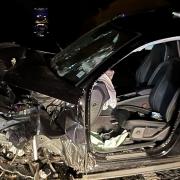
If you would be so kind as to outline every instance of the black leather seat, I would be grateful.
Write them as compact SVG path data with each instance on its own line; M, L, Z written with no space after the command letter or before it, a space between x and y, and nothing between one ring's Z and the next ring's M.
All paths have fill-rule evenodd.
M177 43L179 43L179 41L171 41L173 42L169 42L155 45L152 49L150 53L136 72L137 91L122 96L118 105L136 105L136 106L149 108L148 100L149 96L150 93L153 86L160 81L168 66L168 61L174 58L179 57L179 52Z
M156 77L157 79L156 75L160 69L160 68L157 67L162 63L170 59L174 58L179 57L177 42L178 41L173 41L171 42L163 43L155 45L154 46L151 51L150 53L138 69L137 68L136 74L136 78L137 86L150 85L154 85L155 83L154 78Z
M119 109L125 109L132 113L137 115L136 118L131 118L122 124L122 127L130 131L131 136L132 140L139 141L159 141L164 139L167 135L170 130L170 126L171 122L176 120L179 107L180 93L180 58L176 58L171 60L165 73L162 78L155 86L152 90L149 97L149 103L152 111L146 109L135 106L127 105L118 106ZM158 115L158 118L151 116L154 114Z

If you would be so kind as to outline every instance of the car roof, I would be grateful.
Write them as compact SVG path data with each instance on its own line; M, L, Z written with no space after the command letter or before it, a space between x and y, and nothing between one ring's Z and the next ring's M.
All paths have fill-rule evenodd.
M166 37L179 35L180 25L180 13L176 12L171 8L160 8L162 9L157 9L151 10L133 15L127 15L127 16L124 14L117 17L110 23L117 28L121 28L129 30L134 32L138 32L148 39L155 40L158 38L164 38Z
M109 25L118 30L118 28L120 32L122 30L124 31L137 33L139 35L132 41L131 41L123 46L119 51L112 56L105 62L99 67L96 69L96 73L92 74L91 74L80 84L78 85L83 87L88 83L88 79L95 79L111 66L111 65L116 64L123 58L129 54L131 52L146 44L154 44L150 42L154 42L163 43L157 40L165 39L169 38L169 41L177 39L178 40L180 40L180 13L179 16L175 15L177 12L173 11L173 9L169 8L159 8L161 9L156 9L148 11L130 15L121 14L113 19L112 21L108 22ZM91 77L93 76L97 76L95 78Z

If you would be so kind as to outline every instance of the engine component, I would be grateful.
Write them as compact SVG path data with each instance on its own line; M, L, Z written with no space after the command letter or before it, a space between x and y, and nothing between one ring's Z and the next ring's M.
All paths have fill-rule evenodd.
M0 178L8 179L11 175L16 178L21 177L28 179L52 179L57 178L64 179L68 179L70 173L76 174L76 170L79 174L84 171L84 159L86 159L86 152L83 145L76 146L64 133L65 133L56 123L55 119L62 117L60 114L69 108L71 109L74 105L49 97L41 96L41 100L45 103L40 103L39 99L28 95L24 95L19 98L15 104L10 105L8 111L1 111L0 114ZM89 168L95 165L94 159L88 154Z

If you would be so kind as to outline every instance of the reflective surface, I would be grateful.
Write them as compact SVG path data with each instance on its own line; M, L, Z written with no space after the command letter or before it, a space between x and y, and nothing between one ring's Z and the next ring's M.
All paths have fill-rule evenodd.
M90 32L74 43L67 48L62 52L58 54L52 59L51 64L52 67L60 77L64 77L67 79L76 83L81 80L85 77L94 69L108 58L121 47L124 43L129 41L130 40L135 36L133 32L132 34L128 33L120 32L116 30L109 26L103 26Z

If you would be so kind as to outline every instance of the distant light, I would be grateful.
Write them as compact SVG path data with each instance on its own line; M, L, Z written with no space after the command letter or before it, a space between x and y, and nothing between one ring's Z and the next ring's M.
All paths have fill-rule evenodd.
M176 17L180 18L180 12L173 12L172 14Z

